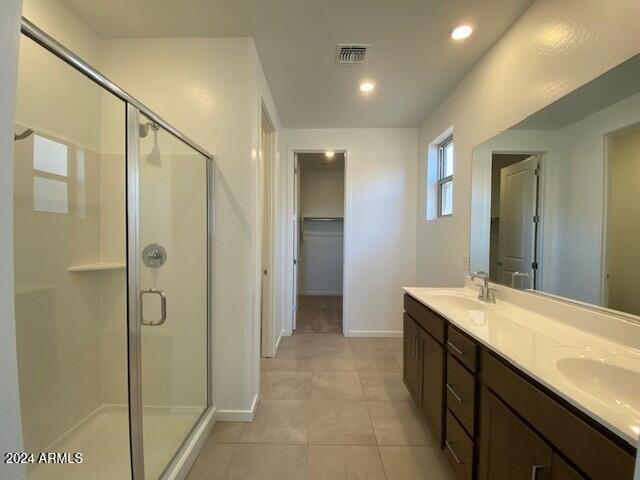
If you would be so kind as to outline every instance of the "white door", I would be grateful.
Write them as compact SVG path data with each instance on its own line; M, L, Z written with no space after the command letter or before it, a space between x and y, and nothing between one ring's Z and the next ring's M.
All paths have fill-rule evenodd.
M541 157L536 155L502 169L500 183L500 202L498 264L498 282L507 285L512 285L512 276L514 272L528 273L530 277L530 282L524 278L517 279L516 287L525 288L533 288L536 270L533 265L535 260L535 247L537 203L537 178L536 171Z
M299 163L297 154L294 154L294 178L293 225L293 311L292 329L295 330L297 325L298 293L298 276L300 257L299 259L300 225L299 211L300 209L300 180Z

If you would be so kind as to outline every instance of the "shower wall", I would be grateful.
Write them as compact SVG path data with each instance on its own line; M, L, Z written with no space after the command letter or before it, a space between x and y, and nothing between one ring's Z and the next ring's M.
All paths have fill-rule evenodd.
M126 333L124 248L125 244L124 215L124 104L101 89L23 36L20 49L16 121L16 131L32 128L36 132L27 139L15 142L14 171L14 227L17 351L24 443L28 451L42 451L105 403L126 404ZM105 263L121 265L111 270L68 271L74 267ZM102 136L109 132L109 145L105 147Z

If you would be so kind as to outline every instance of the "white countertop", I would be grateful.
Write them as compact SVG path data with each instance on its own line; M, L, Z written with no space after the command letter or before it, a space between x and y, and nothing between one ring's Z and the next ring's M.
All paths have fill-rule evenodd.
M636 448L640 432L640 348L640 324L578 307L520 292L507 292L498 288L496 304L488 304L477 300L477 289L465 288L408 288L402 289L414 298L446 318L457 327L481 343L609 429ZM500 299L502 292L509 301Z

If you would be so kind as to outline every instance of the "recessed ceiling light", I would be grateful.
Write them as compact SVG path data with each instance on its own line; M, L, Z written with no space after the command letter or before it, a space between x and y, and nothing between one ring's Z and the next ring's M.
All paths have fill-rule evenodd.
M333 159L335 154L334 151L330 151L330 150L325 152L325 157L328 159Z
M375 84L371 82L367 81L361 83L359 87L360 91L364 93L368 93L372 92L375 88Z
M465 24L457 26L451 33L451 38L455 40L462 40L467 38L473 33L473 29L470 25Z

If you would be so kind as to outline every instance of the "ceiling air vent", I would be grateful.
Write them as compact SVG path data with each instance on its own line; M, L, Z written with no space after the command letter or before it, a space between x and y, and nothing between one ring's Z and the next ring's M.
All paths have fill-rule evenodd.
M338 64L360 64L364 63L367 51L370 45L364 44L337 44L337 56L336 60Z

